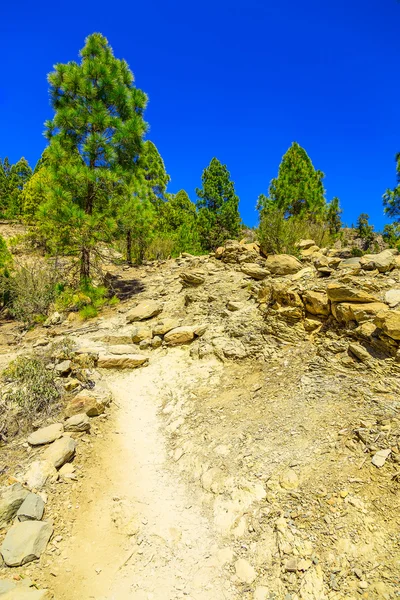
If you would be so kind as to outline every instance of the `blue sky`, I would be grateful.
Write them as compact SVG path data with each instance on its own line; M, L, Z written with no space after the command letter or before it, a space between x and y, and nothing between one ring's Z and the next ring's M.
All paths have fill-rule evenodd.
M243 221L254 226L257 220L255 205L258 194L267 192L270 179L276 176L281 157L293 141L300 143L307 151L316 167L326 174L327 197L339 196L344 210L343 219L349 226L361 212L368 212L377 230L385 224L381 199L386 188L396 185L395 155L400 149L400 121L398 114L400 83L398 72L400 61L400 4L395 0L335 0L329 3L318 0L246 0L158 1L135 2L123 0L113 3L71 0L67 3L19 1L16 9L9 1L2 6L0 26L0 51L3 58L0 82L0 157L8 156L14 163L22 154L34 165L44 147L43 122L52 115L49 103L46 76L54 63L75 60L89 32L100 31L108 38L116 56L128 60L137 83L150 97L146 118L150 125L149 137L159 148L171 177L169 191L175 192L184 187L195 201L195 187L200 185L202 171L214 155L227 165L236 184Z

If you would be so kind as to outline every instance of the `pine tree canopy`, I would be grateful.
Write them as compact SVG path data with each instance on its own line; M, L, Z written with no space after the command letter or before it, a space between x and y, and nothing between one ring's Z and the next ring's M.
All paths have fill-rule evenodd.
M326 206L324 187L322 181L325 174L315 169L307 153L298 143L294 142L283 157L279 168L278 177L271 180L268 199L265 195L259 196L258 208L271 208L278 209L284 212L285 216L295 216L303 214L317 216L321 215L324 211Z
M142 152L138 161L139 177L142 176L146 182L148 197L156 209L159 208L161 204L165 201L165 195L167 186L170 178L166 171L164 163L162 158L153 142L149 140L144 142Z
M17 163L11 165L8 159L0 160L0 212L8 218L20 217L22 209L21 198L23 187L29 180L32 175L32 170L25 158L22 157Z
M397 181L398 185L392 190L388 189L383 197L384 210L387 215L391 218L396 219L400 219L400 153L398 153L396 157L396 161Z

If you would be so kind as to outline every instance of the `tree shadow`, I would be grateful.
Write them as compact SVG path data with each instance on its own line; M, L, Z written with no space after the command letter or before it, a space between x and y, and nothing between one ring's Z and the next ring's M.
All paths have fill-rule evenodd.
M120 300L127 300L140 293L145 290L145 286L140 280L136 279L124 279L119 275L115 275L108 273L105 278L105 282L111 293L116 296Z

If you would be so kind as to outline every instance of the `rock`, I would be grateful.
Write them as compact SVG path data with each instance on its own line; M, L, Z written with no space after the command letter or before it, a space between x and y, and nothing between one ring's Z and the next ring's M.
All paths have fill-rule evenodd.
M296 572L298 569L298 559L296 558L289 558L285 563L284 567L286 572Z
M79 413L67 419L65 423L64 422L64 427L65 431L70 432L80 432L89 431L91 426L89 416L85 413Z
M366 363L370 361L371 357L371 356L367 350L361 345L357 343L350 343L349 346L349 351L361 361Z
M57 472L54 466L48 461L39 460L32 463L27 470L24 475L24 481L29 488L38 490L42 489L48 480L57 478Z
M196 325L193 327L193 331L194 335L198 337L202 337L207 330L208 328L208 324L199 324L201 325Z
M90 417L94 417L104 413L105 407L109 404L111 397L109 393L107 397L105 394L100 395L97 393L84 389L75 396L67 405L65 411L66 416L70 417L77 414L84 413Z
M50 539L53 533L53 528L51 524L47 522L37 521L25 521L14 524L7 533L0 550L0 552L7 566L12 567L21 566L39 558L45 550Z
M288 469L283 473L281 474L280 479L280 484L282 488L288 490L292 490L297 489L299 485L299 481L298 477L296 473L293 469Z
M385 293L385 302L390 306L388 307L393 308L400 304L400 289L392 289Z
M332 283L327 285L327 294L330 301L335 303L348 302L366 303L373 302L377 302L377 300L374 296L367 292L349 284L341 283Z
M180 324L178 320L179 319L167 317L157 322L154 327L153 330L154 335L163 336L167 333L173 329L177 328Z
M298 281L302 279L310 279L314 278L315 274L314 268L310 267L304 267L299 271L292 276L292 281Z
M135 350L135 346L132 345L134 344L120 344L118 345L111 345L108 347L108 351L110 354L117 355L124 355L129 354L133 351Z
M129 312L127 316L127 322L130 323L137 321L147 320L161 313L162 311L162 306L157 302L152 300L148 300L139 303L136 307Z
M146 356L138 354L127 354L118 356L108 355L99 356L98 365L96 365L100 368L109 369L130 369L145 365L150 360Z
M279 255L268 255L266 262L266 267L272 274L277 275L285 275L297 273L303 266L300 261L293 256L284 254Z
M243 273L254 279L259 280L265 279L271 272L265 269L256 263L246 263L242 265L241 269Z
M17 513L17 517L19 521L34 520L39 521L42 519L44 511L44 502L42 498L38 495L33 493L29 493L19 509Z
M229 311L234 312L242 309L243 308L243 304L241 302L233 301L229 300L226 306Z
M270 597L269 592L269 588L262 586L257 586L254 592L254 595L253 599L256 600L268 600Z
M360 266L360 257L350 257L352 258L345 259L341 261L338 265L338 269L350 269L359 268Z
M191 342L194 338L194 332L192 327L185 326L181 326L174 329L170 331L164 336L164 340L167 344L172 346L185 344Z
M183 272L179 275L181 279L184 284L189 286L194 285L196 286L201 284L204 283L205 279L205 275L203 271L197 270L193 270L191 271L185 271Z
M377 270L382 273L388 272L394 268L396 263L395 257L390 250L385 250L377 254L371 254L365 255L360 258L360 266L365 270Z
M303 297L303 301L307 312L314 315L327 316L329 315L329 304L327 295L325 293L314 291L309 290L304 293Z
M307 571L301 581L300 588L300 600L327 600L327 596L324 591L324 586L323 573L319 564L316 567Z
M378 313L374 322L377 326L381 328L389 337L395 340L400 340L400 311L390 310L383 310Z
M64 360L55 366L55 373L61 376L65 376L69 374L71 370L72 362L69 360Z
M156 349L162 346L162 338L158 336L154 336L154 337L151 342L151 347L154 349Z
M379 302L372 302L364 304L362 303L355 303L343 302L341 303L332 303L332 312L337 321L347 323L351 321L355 321L358 323L364 323L365 321L374 320L381 311L386 309L386 305Z
M379 450L379 451L375 453L371 461L373 465L379 468L383 467L386 461L390 455L391 454L391 450L390 448L388 449Z
M301 250L306 250L316 245L315 241L310 239L302 239L297 243L297 247Z
M61 323L63 319L62 315L58 312L54 312L53 314L49 316L47 320L43 323L43 327L49 327L57 325Z
M76 446L76 442L70 436L66 436L59 439L54 442L47 448L43 454L43 459L51 463L54 467L58 469L65 463L70 461L73 457L75 453Z
M135 343L139 343L144 340L149 339L151 339L153 335L153 331L151 327L150 326L145 324L142 324L137 326L132 330L131 337L131 341Z
M75 390L80 387L81 384L79 380L75 379L68 379L64 384L64 388L67 392L71 392Z
M77 478L75 474L75 467L70 463L66 463L60 468L59 472L60 476L64 478L65 479L70 479L77 480Z
M239 558L235 563L235 569L236 575L241 582L245 583L250 584L256 579L257 575L255 570L245 559Z
M14 483L14 484L5 488L0 497L0 526L13 518L29 493L30 492L19 483Z
M301 250L301 258L318 258L320 255L320 248L316 245L315 245L303 250Z
M51 443L62 436L64 429L63 425L59 423L56 423L40 429L39 429L31 434L28 438L28 443L33 446L42 445Z

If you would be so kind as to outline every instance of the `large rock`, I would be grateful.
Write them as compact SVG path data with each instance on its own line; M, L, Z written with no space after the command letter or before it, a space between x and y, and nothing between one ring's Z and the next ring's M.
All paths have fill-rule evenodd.
M33 520L38 521L42 519L44 511L44 502L42 498L38 495L31 492L25 499L17 513L17 517L19 521Z
M334 316L339 322L346 323L354 321L360 324L375 319L377 315L385 309L386 309L386 305L379 302L373 302L364 304L362 303L357 303L344 302L340 303L332 303L332 312Z
M266 267L272 274L277 275L284 275L293 274L297 272L301 269L303 265L294 256L283 254L279 255L268 255L266 262Z
M204 283L205 279L205 275L203 271L197 270L193 270L189 271L185 271L180 274L181 279L184 284L189 286L194 285L196 286L201 284Z
M330 301L335 303L346 302L357 302L361 303L376 302L378 299L368 292L353 285L345 283L332 283L327 285L327 294Z
M265 269L256 263L244 263L241 268L242 272L254 279L259 280L265 279L271 272Z
M385 334L396 341L400 341L400 311L390 310L385 309L381 311L376 317L374 322L377 326L383 330Z
M24 481L29 488L39 490L44 487L48 480L53 480L57 479L57 471L52 463L45 460L39 460L32 463L28 468L24 475Z
M64 429L63 425L59 423L55 423L46 427L39 429L31 434L28 438L28 443L33 446L42 445L51 443L62 436Z
M328 316L330 311L329 310L329 304L327 295L324 293L310 290L305 292L303 296L303 300L306 310L311 314L321 316Z
M96 391L92 391L85 389L78 393L67 405L65 411L66 416L69 417L80 413L84 413L90 417L94 417L104 413L105 407L111 402L111 396L110 392L103 390L98 390L96 387Z
M127 354L125 355L105 355L99 356L98 365L96 365L100 368L109 369L130 369L145 365L149 360L147 356L136 354Z
M140 303L128 313L127 318L128 323L145 320L149 319L161 313L162 311L162 305L156 301L150 300L140 302Z
M30 492L19 483L16 483L5 488L0 497L0 526L13 518L29 493Z
M0 549L0 552L7 566L11 567L15 567L23 565L39 558L45 550L50 539L53 533L53 528L51 524L47 522L35 521L25 521L14 524L8 532Z
M388 307L393 308L400 304L400 289L392 289L388 291L387 291L385 295L385 302L390 306Z
M76 442L70 436L66 436L59 439L54 442L47 448L43 454L43 459L49 462L57 469L61 467L65 463L70 461L73 457L75 453L76 446Z
M178 319L174 318L166 317L156 323L154 327L153 332L155 336L163 336L170 331L175 328L179 327L179 323Z
M136 347L132 344L119 344L115 345L112 345L108 346L108 352L113 355L125 355L130 354L135 351Z
M316 245L315 241L311 239L303 239L298 242L297 247L301 250L306 250Z
M90 424L90 420L89 416L85 413L79 413L67 419L64 425L65 431L70 432L82 432L89 431L91 426Z
M147 324L140 324L135 327L134 328L131 333L131 341L135 343L139 343L144 340L147 339L151 339L153 335L153 331L151 327Z
M383 273L391 270L395 268L396 262L395 257L391 250L385 250L378 254L373 254L365 255L360 258L360 266L365 270L372 270L377 269L378 271Z
M172 346L185 344L190 342L194 339L195 335L192 327L182 326L183 327L178 327L170 331L164 336L164 340L167 344Z

